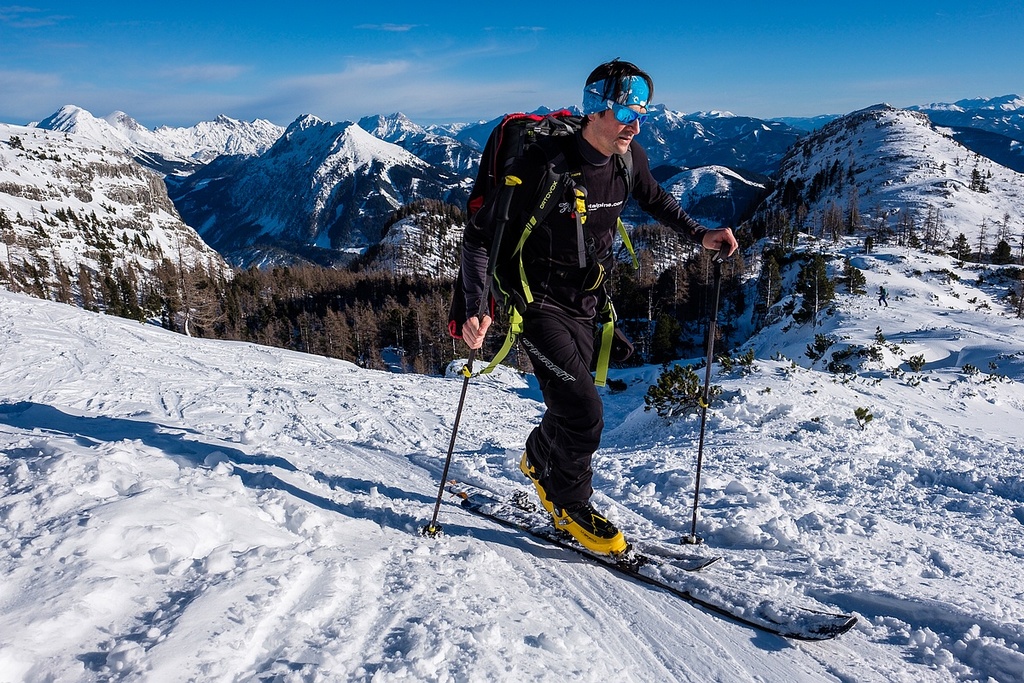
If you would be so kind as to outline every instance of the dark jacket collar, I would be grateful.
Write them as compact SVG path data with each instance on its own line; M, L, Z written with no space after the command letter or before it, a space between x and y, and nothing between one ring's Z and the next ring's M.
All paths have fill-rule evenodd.
M603 154L591 145L582 135L582 129L575 134L578 149L585 163L597 166L602 166L606 164L610 161L611 157Z

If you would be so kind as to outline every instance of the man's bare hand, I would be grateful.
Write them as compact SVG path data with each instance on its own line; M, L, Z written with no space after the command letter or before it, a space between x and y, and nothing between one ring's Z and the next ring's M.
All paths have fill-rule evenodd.
M470 349L479 349L482 345L487 332L493 319L488 315L484 315L482 321L477 317L473 317L466 320L462 328L462 337L464 341Z
M730 227L706 231L702 241L702 246L707 249L718 251L725 257L732 256L738 248L738 243Z

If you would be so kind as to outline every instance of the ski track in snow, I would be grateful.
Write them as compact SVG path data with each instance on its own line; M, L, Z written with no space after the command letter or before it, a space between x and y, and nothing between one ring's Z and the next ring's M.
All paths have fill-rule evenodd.
M1024 492L1018 321L962 303L982 289L934 305L948 284L914 276L895 253L862 261L871 288L884 279L892 295L890 309L876 309L870 297L849 299L838 335L864 344L879 326L891 341L932 354L933 371L890 378L882 369L847 379L792 363L813 338L766 340L788 358L760 359L751 374L715 375L725 392L709 415L698 529L708 549L726 557L702 575L774 596L858 614L859 625L833 642L801 643L765 635L473 515L446 499L439 512L445 535L427 539L418 534L432 512L462 379L370 372L345 363L248 344L191 339L139 324L0 292L0 572L0 681L548 681L1015 681L1024 679L1024 598L1019 587L1024 535ZM661 370L648 367L622 373L628 389L606 395L608 429L596 463L596 502L630 534L673 542L690 531L698 417L667 421L643 410L643 394ZM450 477L505 493L527 488L517 466L523 440L544 409L534 385L510 372L472 380ZM1011 378L999 382L958 372L965 359L1000 356ZM853 415L863 405L875 418L862 429Z

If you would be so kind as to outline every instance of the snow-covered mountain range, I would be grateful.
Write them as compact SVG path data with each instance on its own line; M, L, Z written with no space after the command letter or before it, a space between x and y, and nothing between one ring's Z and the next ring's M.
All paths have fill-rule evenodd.
M380 229L392 209L416 199L430 198L462 203L475 172L480 150L497 120L425 129L399 113L337 124L302 115L286 129L258 119L248 124L224 117L188 128L148 130L120 111L101 119L69 104L34 127L63 132L78 146L119 151L163 175L172 199L186 222L237 266L304 261L337 264L383 239ZM784 186L803 187L803 199L812 213L831 204L848 205L854 185L860 214L892 220L898 211L936 212L952 234L973 234L981 223L1012 226L1020 212L1020 172L1024 167L1024 146L1011 136L1024 127L1021 97L927 105L912 114L881 105L841 117L807 135L797 126L712 111L684 115L658 105L640 134L658 178L698 218L710 225L736 225L748 217L769 193L776 192L768 207L783 207ZM851 141L851 131L884 114L893 121ZM845 179L821 187L821 175L842 167ZM976 165L986 191L967 191ZM625 215L635 225L647 219L633 207ZM13 206L0 192L0 205ZM45 179L47 171L41 167L35 174Z
M938 103L909 107L909 109L926 113L933 122L939 125L966 128L975 128L1001 134L1020 142L1024 142L1024 99L1019 95L1012 94L994 98L974 98L960 100L954 103Z
M269 249L284 248L307 259L321 263L343 262L357 251L380 242L382 226L394 210L419 198L460 202L468 194L469 180L430 164L397 145L377 138L352 122L332 123L307 115L295 121L265 154L248 157L223 157L183 180L169 180L171 195L185 220L196 226L201 236L237 265L248 266L255 254L265 255Z
M414 123L400 112L389 116L381 115L360 119L358 125L375 137L396 144L423 160L433 165L464 176L475 176L479 161L481 148L460 141L451 135L432 132Z
M185 128L160 127L153 130L147 129L126 113L118 111L99 119L78 106L66 105L50 116L34 125L38 128L73 134L106 148L124 152L134 157L143 164L165 174L188 174L220 155L255 155L266 151L283 132L283 128L260 118L246 123L221 115L212 121Z

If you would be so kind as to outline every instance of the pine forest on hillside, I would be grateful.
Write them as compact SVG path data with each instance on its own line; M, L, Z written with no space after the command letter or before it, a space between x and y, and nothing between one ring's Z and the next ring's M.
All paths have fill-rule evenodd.
M105 269L94 279L85 268L74 274L64 269L50 277L46 259L0 262L0 283L8 289L137 320L155 319L167 329L202 337L246 341L352 361L363 367L438 374L463 351L448 335L447 325L452 279L409 274L399 276L372 267L372 258L356 261L349 270L310 266L241 269L228 278L212 269L179 267L164 257L150 275L130 267ZM885 244L952 254L962 261L1000 265L1021 264L1021 254L1010 249L1008 236L993 230L999 240L991 251L978 251L984 244L971 245L963 234L938 242L925 220L920 228L905 220L894 226L878 223L865 227L853 213L836 209L803 221L812 231L798 232L786 214L753 221L739 233L746 242L758 235L760 252L749 266L736 258L724 270L719 349L742 343L741 332L751 332L785 314L799 324L815 321L825 313L837 286L850 293L873 294L858 287L858 270L829 249L845 236L860 235L866 249ZM661 362L700 355L712 295L708 256L681 245L668 228L647 224L632 231L641 266L636 272L626 259L619 262L611 278L611 290L621 324L636 344L638 354L630 363ZM1024 317L1021 270L990 268L984 276L1005 287L1007 305ZM7 216L0 211L0 233L8 246L46 253L46 232L41 225L34 245L14 244ZM500 321L489 338L492 353L504 339ZM745 300L744 279L755 278L750 302ZM659 269L666 253L678 255L677 262ZM64 214L43 219L47 225L70 219ZM509 363L524 362L525 354L512 354ZM750 330L740 330L744 317L752 319ZM404 207L393 220L415 213ZM456 207L448 207L449 215L462 216ZM426 240L437 236L425 230ZM797 251L799 244L814 246Z

